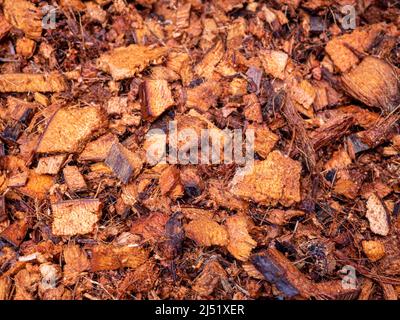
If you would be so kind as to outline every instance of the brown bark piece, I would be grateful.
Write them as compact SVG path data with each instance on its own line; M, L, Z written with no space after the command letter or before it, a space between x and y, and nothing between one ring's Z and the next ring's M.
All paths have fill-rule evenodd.
M5 18L4 15L0 14L0 40L5 36L7 35L11 28L12 27Z
M353 31L352 33L337 37L328 42L325 49L333 61L336 67L342 72L346 72L354 66L358 64L359 60L353 50L363 53L363 52L368 50L380 34L385 30L385 26L381 24L373 24L375 25L368 26Z
M226 273L223 267L215 260L210 260L212 261L207 262L204 267L200 275L195 279L192 289L201 296L207 296L213 293L217 286L220 284L221 280L227 279Z
M195 66L194 70L198 75L207 79L211 78L215 68L218 63L219 63L223 56L225 51L224 47L223 42L219 40L215 44L204 56L202 60Z
M132 152L119 143L114 143L110 149L108 154L105 160L105 164L110 167L116 176L124 183L128 183L131 178L138 175L142 167L143 163L140 156L136 153Z
M0 74L0 92L61 92L66 90L66 84L64 79L61 75L57 73L45 74L36 74L16 73Z
M81 273L87 270L89 270L90 266L90 262L84 250L77 245L71 244L65 246L63 252L64 259L65 261L63 283L66 285L70 285L74 284Z
M282 51L268 50L264 50L260 52L260 57L264 69L267 74L275 78L281 79L283 80L285 76L284 71L285 73L286 66L288 62L288 55Z
M52 156L40 158L37 167L34 171L38 174L44 174L55 175L58 173L66 158L66 155L54 155L56 156Z
M267 125L262 125L255 124L247 126L249 129L253 129L255 134L254 145L254 151L258 153L261 157L266 158L271 151L272 151L276 144L279 140L279 136L274 133L269 129Z
M388 113L394 110L400 102L400 82L396 73L392 66L380 59L370 56L368 56L357 66L342 76L342 81L347 91L350 95L371 107L378 107Z
M20 38L22 39L18 39L16 45L16 52L25 58L30 58L33 54L36 47L36 42L28 38Z
M104 135L93 141L89 142L79 156L79 161L92 161L97 162L105 160L113 144L118 142L118 138L112 133L109 133Z
M83 191L87 189L87 185L82 174L80 172L77 166L66 166L63 170L64 179L68 187L71 191L76 192Z
M226 225L229 237L229 242L227 246L227 250L237 259L241 261L246 261L249 257L253 248L256 248L257 242L252 239L248 232L248 224L247 217L241 215L229 216L226 221Z
M146 217L140 218L134 221L131 227L130 232L133 234L140 235L143 241L145 242L149 241L154 242L152 241L157 241L165 235L165 226L168 220L168 216L164 214L160 213L153 213Z
M79 151L82 147L82 143L89 139L93 133L103 127L104 123L104 119L100 109L96 107L87 107L83 108L62 108L57 111L51 119L38 144L36 151L38 153L55 153L59 152L72 153Z
M184 227L187 237L195 241L200 245L207 246L217 245L224 246L228 244L228 233L225 227L220 225L216 222L212 220L204 218L192 221Z
M31 2L24 0L4 0L3 7L5 17L9 23L15 27L24 31L26 36L32 39L36 39L40 38L42 31L42 14L40 9L35 7Z
M280 203L285 206L289 206L301 200L300 191L300 182L301 164L285 156L279 151L272 151L264 161L255 161L254 166L238 170L231 182L232 186L231 191L236 196L264 204L273 204Z
M7 300L8 300L9 293L11 289L11 285L12 283L10 278L6 276L0 276L0 301Z
M343 286L340 280L327 281L315 284L296 268L284 255L274 248L270 248L263 253L252 256L252 262L259 271L263 274L267 281L275 285L282 293L288 297L300 296L304 298L314 297L320 299L330 298L331 299L340 299L350 294L357 292L357 288L347 288Z
M145 80L141 85L139 93L141 98L142 114L143 118L150 121L154 121L158 117L166 110L173 106L175 102L173 98L167 80Z
M385 256L385 249L384 244L378 241L368 240L370 241L362 241L362 245L363 249L364 252L370 261L375 262L379 260Z
M386 210L381 201L374 193L368 199L367 204L367 208L366 217L369 222L371 231L376 234L383 236L388 235L390 227L388 218Z
M22 219L13 223L2 232L1 231L0 237L6 240L13 245L17 247L21 244L25 237L28 230L28 223L26 219Z
M147 260L149 255L148 251L138 247L121 246L103 245L98 245L93 248L91 263L91 271L94 272L105 270L117 270L125 267L134 269L145 263Z
M134 44L127 47L122 47L114 49L111 51L100 56L100 57L97 61L98 68L105 72L110 73L114 80L120 80L132 77L143 70L152 63L156 62L167 53L167 48L153 48Z
M218 99L221 94L221 89L218 83L210 80L203 83L197 86L192 88L188 88L186 91L186 104L188 108L193 108L198 110L202 112L206 112L210 108L216 106Z
M99 220L101 215L102 203L96 199L86 199L80 200L63 201L52 204L53 219L52 230L54 235L63 236L72 236L81 234L81 235L93 232L96 224Z

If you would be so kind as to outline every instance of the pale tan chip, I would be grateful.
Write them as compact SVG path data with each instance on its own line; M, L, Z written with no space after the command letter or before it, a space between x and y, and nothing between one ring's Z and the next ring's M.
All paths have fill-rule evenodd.
M167 215L160 213L153 213L146 217L135 220L132 224L130 232L134 234L140 235L144 241L158 241L165 236L165 226L169 218Z
M32 39L36 39L40 38L42 31L42 14L40 9L30 2L25 0L4 0L3 7L4 15L8 22L15 27L24 31L26 36Z
M63 170L64 179L68 187L71 191L76 192L82 191L87 189L87 185L82 174L80 172L77 166L66 166Z
M385 256L385 248L384 244L379 241L376 241L370 240L368 241L362 241L362 244L363 250L366 255L370 261L375 262L379 260Z
M200 275L195 279L192 289L197 293L202 296L206 296L212 294L216 288L221 282L221 280L227 280L227 275L223 267L215 260L210 260L212 261L207 262L204 267Z
M35 172L39 174L43 174L56 175L60 169L64 162L66 158L66 155L54 155L56 156L52 156L40 158L36 170L35 168Z
M80 161L104 161L106 158L112 146L115 142L118 142L118 138L112 133L109 133L102 136L95 140L88 143L80 155L78 159Z
M368 199L367 204L367 210L366 217L369 222L371 231L376 234L384 236L388 235L390 227L386 210L383 205L380 199L373 193Z
M288 55L282 51L266 50L261 50L259 56L261 60L264 69L267 74L272 76L283 80L285 76L285 71L288 60Z
M64 236L70 236L87 234L93 232L97 222L100 220L102 204L98 199L86 199L82 200L77 200L62 201L52 204L53 220L52 229L53 235Z
M141 110L143 118L147 120L154 121L158 117L166 110L173 106L175 102L172 96L172 94L167 81L165 80L146 80L141 84L139 93L141 101Z
M63 281L65 285L71 285L75 283L79 275L83 272L89 270L90 266L90 262L85 251L77 245L71 244L64 247L63 254L65 262L63 277Z
M167 53L167 48L152 48L148 46L143 46L134 44L127 47L120 47L102 55L100 57L97 61L97 67L103 71L111 74L114 80L120 80L132 77L143 70L152 63L156 63L159 59Z
M184 227L187 237L195 241L200 245L207 246L217 245L224 246L228 244L228 234L225 227L220 225L216 222L210 219L204 218L200 218L200 219L192 221Z
M61 75L57 73L45 74L35 74L13 73L6 74L0 74L0 92L61 92L66 90L66 84L64 79Z
M144 249L137 247L122 246L104 245L98 245L93 248L92 254L91 265L91 271L94 272L105 270L115 270L126 267L129 268L136 268L143 264L147 261L149 256L149 252Z
M285 206L289 206L301 200L300 189L300 182L301 164L284 155L278 150L270 152L267 159L263 161L255 161L254 166L249 166L237 171L231 183L231 192L236 196L264 204L269 204L273 205L279 202Z
M229 236L229 242L227 248L230 253L237 259L242 261L246 261L249 257L253 248L256 248L257 242L252 239L248 232L248 222L246 217L241 215L229 216L226 221L226 225Z
M86 107L84 108L62 108L57 111L50 121L39 142L36 151L38 153L54 153L58 152L73 153L79 151L83 143L91 137L93 133L103 127L104 123L103 115L100 109L96 107Z

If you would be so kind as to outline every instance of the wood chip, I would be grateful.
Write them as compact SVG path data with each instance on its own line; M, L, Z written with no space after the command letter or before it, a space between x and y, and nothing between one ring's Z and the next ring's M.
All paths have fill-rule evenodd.
M389 219L381 200L374 194L368 198L367 204L367 208L366 217L369 222L371 231L376 234L383 236L388 235L390 227L389 226Z
M260 56L265 72L275 78L284 79L286 66L288 62L288 55L284 52L272 50L265 50L260 52Z
M93 199L87 199L81 200L75 200L63 201L52 204L53 220L52 229L53 235L64 236L68 236L81 235L93 232L98 221L99 221L101 214L102 204L99 200Z
M381 242L377 241L370 240L368 241L362 241L362 247L364 252L370 261L375 262L379 260L385 256L385 248L383 244Z
M63 77L59 74L55 73L49 74L39 74L12 73L8 74L0 74L0 92L61 92L66 90L66 84Z
M204 267L201 273L195 280L192 288L195 292L201 296L207 296L213 293L216 288L221 282L221 280L227 279L226 273L223 267L215 260L210 260L212 261L207 262Z
M63 173L64 179L68 187L71 191L76 192L83 191L87 189L87 185L83 176L80 172L77 166L67 166L63 169Z
M249 228L248 224L247 217L241 215L229 216L226 221L226 225L229 237L229 242L227 248L230 253L237 259L241 261L246 261L249 257L253 248L256 248L257 242L253 240L249 234L248 229Z
M350 95L371 107L378 107L388 113L391 112L397 108L400 102L400 82L398 78L398 75L391 65L380 59L369 56L364 58L360 64L342 76L342 81L347 91ZM365 76L367 73L368 77Z
M172 97L171 91L168 84L167 80L145 80L141 85L139 93L140 95L142 110L142 114L143 118L147 120L154 121L158 117L166 110L174 105L174 100Z
M36 151L38 153L59 153L63 152L68 153L73 153L78 151L82 148L82 144L90 138L94 132L103 127L104 123L104 119L100 109L96 107L87 107L85 108L62 108L57 111L51 119L38 144Z
M285 156L279 151L272 151L264 161L256 161L253 166L238 170L231 182L232 186L231 191L236 196L266 204L273 204L280 203L285 206L289 206L301 200L300 193L300 182L301 164Z
M79 245L70 244L65 246L63 251L63 255L65 262L63 283L66 285L70 285L74 284L81 273L90 269L90 262L85 251L78 246Z
M25 0L4 0L3 5L4 15L8 22L15 27L24 31L26 36L32 39L36 39L40 38L42 31L42 14L40 9L30 2Z
M38 174L44 174L55 175L58 173L66 158L66 155L54 155L56 156L52 156L40 158L37 167L34 171Z
M102 55L100 57L97 61L98 68L105 72L110 73L114 80L120 80L132 77L146 68L150 64L155 62L167 53L167 48L150 48L150 47L133 44L127 47L120 47Z
M90 260L91 266L91 271L94 272L105 270L116 270L122 268L131 268L135 269L147 261L149 253L145 250L141 248L136 247L122 246L102 245L98 245L93 248L92 253L92 259Z
M119 143L114 143L111 148L105 160L105 164L110 167L116 176L124 183L128 183L131 178L136 176L140 171L142 167L143 163L141 157L137 154L130 151L121 144Z
M90 161L97 162L105 160L113 144L118 142L118 138L112 133L109 133L104 135L93 141L89 142L79 156L79 161Z
M219 225L218 223L212 220L204 218L192 221L184 227L187 237L195 241L200 245L207 246L217 245L224 246L228 244L228 233L224 226Z
M3 231L0 234L0 238L4 239L5 240L12 244L12 245L17 247L21 244L25 237L27 233L28 229L28 223L26 219L22 219L13 223Z

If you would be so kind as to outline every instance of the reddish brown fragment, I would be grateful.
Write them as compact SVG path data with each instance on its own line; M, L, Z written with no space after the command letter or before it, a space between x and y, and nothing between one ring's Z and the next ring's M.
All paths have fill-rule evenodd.
M83 191L87 189L87 185L82 174L80 172L77 166L66 166L63 170L64 179L68 187L71 191L76 192Z
M219 63L223 56L225 51L222 41L217 41L215 45L206 53L201 61L196 65L194 69L195 71L198 75L207 79L210 79L212 75L217 64Z
M90 262L84 250L77 245L71 244L65 246L63 252L64 259L66 263L64 267L64 276L63 281L65 285L70 285L74 284L81 273L87 270L89 270L90 266Z
M116 142L118 142L118 138L112 133L109 133L102 136L95 140L88 143L85 148L82 152L79 157L79 161L92 161L96 162L105 160L112 146Z
M105 270L115 270L126 267L135 269L147 261L149 253L145 250L141 248L137 247L122 246L102 245L98 245L93 248L92 252L91 267L91 271L94 272Z
M0 40L6 35L7 35L11 28L11 25L10 25L2 14L0 14Z
M60 92L66 90L66 84L64 79L61 75L57 73L47 74L37 74L15 73L10 73L6 74L0 74L0 92Z
M168 220L168 216L164 214L160 213L151 213L148 217L140 218L134 221L131 227L130 232L141 236L144 242L149 241L157 241L164 236L165 232L165 225Z
M213 293L216 288L222 281L227 279L226 273L223 267L215 260L211 260L206 263L200 275L195 279L192 289L201 296L207 296Z
M101 215L102 203L96 199L85 199L83 200L75 200L63 201L52 204L53 220L52 229L53 235L66 236L72 236L80 234L85 234L93 232L97 222L99 221Z
M2 238L6 240L13 245L17 247L21 244L25 237L28 230L28 222L25 218L20 220L16 221L13 223L8 227L0 234L0 238Z
M167 80L145 80L141 85L139 93L140 93L141 102L142 110L142 116L146 119L150 121L154 121L158 117L166 110L174 105L174 100L171 93Z

